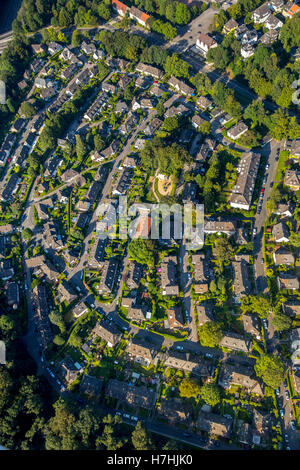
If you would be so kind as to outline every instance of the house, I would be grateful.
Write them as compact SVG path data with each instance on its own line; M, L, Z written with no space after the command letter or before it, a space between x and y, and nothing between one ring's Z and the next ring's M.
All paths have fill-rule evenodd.
M76 208L78 212L87 212L89 210L90 206L91 205L89 201L85 201L81 200L77 203Z
M103 267L101 278L99 286L99 293L102 294L111 294L113 290L115 283L116 275L118 267L118 261L116 258L112 258L109 260L104 262Z
M133 175L131 169L127 168L125 168L119 175L114 186L115 186L112 192L113 195L118 195L116 196L124 195L126 194L130 186Z
M50 177L55 177L57 173L57 168L61 166L63 162L63 159L57 155L54 155L48 159L45 164L44 176L47 177L52 176Z
M14 132L20 132L23 128L25 126L26 120L25 120L21 118L17 118L14 122L12 126L11 125L11 130Z
M276 243L288 243L289 241L289 230L286 224L282 222L279 222L279 223L273 226L272 233L274 239Z
M236 124L236 125L230 128L227 132L228 137L232 139L232 140L236 140L240 138L244 133L248 131L248 127L244 122L240 121Z
M274 43L278 39L279 35L279 31L277 30L269 30L260 38L260 42L265 45L268 46Z
M150 77L146 76L140 76L136 79L135 83L135 87L139 88L140 89L145 90L149 88L152 84L152 81Z
M224 25L223 29L223 33L226 34L228 34L237 29L238 25L238 23L232 18Z
M296 138L298 139L293 140L290 147L290 155L293 157L300 158L300 138ZM298 53L299 55L300 53L300 48L297 49ZM299 57L300 59L300 54Z
M145 127L144 131L144 134L148 136L153 136L156 131L161 127L163 123L160 119L156 118L155 118Z
M139 121L139 117L137 114L133 113L130 111L128 114L128 116L124 123L122 124L120 130L121 134L126 135L130 133L135 127L138 123Z
M124 74L119 80L118 83L119 88L123 89L123 90L131 83L132 79L132 77L128 75Z
M157 98L161 97L165 91L164 90L161 86L157 85L153 85L149 91L151 95L155 96Z
M293 253L289 251L282 248L278 248L273 254L274 263L276 266L283 265L294 265L295 261L295 259Z
M118 101L115 108L115 113L118 115L124 114L128 112L128 107L126 103L121 101Z
M211 435L216 435L225 438L229 438L232 432L233 420L228 418L224 416L218 415L214 413L207 413L201 411L198 416L196 423L196 427L201 431L207 432Z
M193 88L189 86L184 82L180 80L173 76L168 80L168 82L169 86L173 87L175 90L186 96L190 96L194 94L194 88Z
M241 46L240 52L243 58L246 59L254 55L255 49L252 44L246 44Z
M250 340L241 335L229 332L225 332L223 337L220 343L220 346L223 347L227 348L231 350L244 352L247 353L250 351L252 344Z
M17 192L18 186L21 180L17 173L12 173L8 181L8 182L2 192L1 196L1 200L5 202L13 199L13 195Z
M133 289L137 289L139 288L141 279L144 277L144 266L141 264L134 261L129 264L129 266L126 280L126 284L131 290Z
M91 248L90 253L89 259L88 260L88 264L90 268L98 269L103 266L104 259L105 253L105 248L107 243L107 239L105 239L97 238Z
M241 298L245 296L250 294L251 290L251 282L249 277L248 266L246 262L243 260L239 262L232 262L233 274L233 291L236 302L240 302Z
M300 8L297 4L292 1L289 1L285 6L282 12L283 17L292 18L299 12Z
M61 72L61 77L66 80L70 80L72 76L73 76L77 69L77 64L71 64Z
M252 411L253 412L252 423L252 440L253 444L257 445L261 445L264 441L268 441L271 428L272 421L269 413L264 414L258 409L254 407Z
M230 198L230 207L235 208L246 210L250 209L255 186L256 179L258 172L260 160L260 154L251 152L243 153L241 159L237 168L238 176L236 183L232 190Z
M45 52L45 46L42 44L32 44L31 47L34 54L39 54Z
M283 9L284 5L284 0L269 0L268 3L269 7L272 11L279 12Z
M196 254L192 255L192 262L194 270L193 276L194 278L195 284L194 286L195 294L202 294L206 293L209 289L209 282L213 279L208 258L206 257L204 253L199 253L201 254Z
M72 358L71 357L67 357L62 360L59 364L59 366L60 374L64 381L67 386L71 385L78 377L80 374L80 369L77 368Z
M179 295L179 290L177 272L177 260L176 256L171 256L163 258L161 265L161 286L163 295Z
M289 273L281 273L277 278L278 289L298 290L299 290L299 286L300 287L298 278L294 275Z
M298 170L286 170L285 176L284 179L284 185L289 187L291 190L296 191L300 190L300 171Z
M48 220L49 218L49 209L53 208L54 207L53 202L51 198L48 198L43 200L39 203L35 204L36 209L39 220Z
M83 302L81 302L75 306L72 311L73 311L73 316L76 318L78 318L87 312L88 312L88 308L86 304Z
M43 350L47 348L51 342L53 338L53 333L51 325L49 318L50 308L49 299L48 299L46 286L44 284L40 284L32 289L34 320L39 342Z
M64 301L68 304L70 304L77 299L77 295L73 288L70 284L65 281L62 282L62 283L57 286L57 291L59 299L57 299L61 302Z
M237 229L237 225L235 220L228 220L220 217L215 220L213 219L205 219L204 222L204 233L207 234L215 234L215 233L219 235L223 233L228 236L232 236L236 233Z
M178 328L182 328L184 327L184 323L182 313L182 311L180 307L176 306L177 307L167 309L168 323L168 327L171 329Z
M198 201L197 195L198 189L198 185L194 182L186 182L184 188L182 195L182 201L184 204L188 203L192 203L196 204Z
M209 35L204 33L200 33L196 41L196 48L200 50L201 53L206 56L207 52L212 48L214 48L218 46L217 42L210 36Z
M106 396L111 398L116 399L120 402L132 407L136 411L137 408L153 409L156 399L156 395L152 389L148 389L147 387L143 385L138 387L128 383L120 381L116 379L110 379L107 386L106 392Z
M265 3L256 9L252 14L252 18L254 22L254 23L259 24L265 23L271 14L270 8L269 7L267 3Z
M283 22L273 15L270 15L266 21L265 22L264 26L269 30L278 30L283 26Z
M55 42L50 42L48 48L48 53L49 51L50 55L53 55L57 53L63 49L63 47L59 44Z
M242 321L243 319L243 325L245 333L247 333L253 336L260 341L261 337L261 331L259 325L258 320L256 316L252 314L243 314Z
M175 423L183 423L186 425L190 423L192 419L192 412L190 407L186 404L181 402L181 400L177 398L171 399L173 398L162 398L160 399L160 403L157 409L157 411L163 418L168 420L171 425Z
M121 334L120 332L114 324L109 324L103 321L101 323L97 323L91 333L93 337L98 337L105 341L106 341L107 345L109 348L113 347L119 342L121 338Z
M288 315L291 317L293 317L300 316L300 302L293 301L289 301L282 304L282 307L284 314Z
M61 250L64 246L64 244L61 236L58 230L58 228L57 224L52 221L51 221L44 223L43 229L43 233L42 233L44 245L46 249L48 248L52 248L52 249L57 251Z
M88 398L99 399L103 386L103 380L87 374L84 374L82 379L80 383L79 390L80 393L87 396Z
M161 80L164 76L164 71L163 71L158 68L140 62L135 68L136 71L143 74L147 76L149 76L157 80Z
M133 6L132 6L129 11L129 16L132 20L133 19L143 26L145 27L147 26L147 22L150 18L150 15L147 14L143 12L137 8Z
M229 389L233 385L239 386L247 390L248 393L263 395L263 391L261 386L257 379L253 375L253 368L251 367L242 366L241 364L232 364L226 363L221 366L219 373L218 380L218 384L225 389Z
M211 100L204 96L200 96L196 101L196 105L200 108L204 110L208 109L213 104Z
M132 341L129 342L126 348L126 351L131 359L148 367L155 357L157 352L154 346L149 343L149 344L139 340L135 337Z
M196 114L192 117L192 124L195 129L199 129L199 128L205 121L202 117Z
M207 360L201 358L201 356L192 355L189 353L181 353L173 350L169 350L163 358L163 364L167 367L184 371L200 377L211 377L214 371L213 364Z
M128 10L129 12L129 7L125 4L118 0L111 0L111 5L114 10L121 16L125 16L125 14Z
M129 320L138 322L142 321L146 319L146 315L145 308L139 307L138 306L134 307L132 307L132 306L128 308L127 317ZM131 300L133 300L132 298Z
M212 321L214 321L213 309L211 304L207 303L204 303L196 306L196 311L198 319L198 323L200 327L201 326L206 323Z
M126 156L123 162L122 166L126 168L136 168L137 164L137 160L136 156Z
M96 51L96 47L94 43L87 43L85 40L81 45L81 50L87 55L93 55Z
M287 203L282 203L278 204L277 208L273 213L282 217L290 217L293 215L294 209L294 208L291 202L290 201Z
M6 295L6 300L8 305L14 309L16 309L18 306L20 300L19 291L19 287L17 283L15 282L9 282L7 286Z

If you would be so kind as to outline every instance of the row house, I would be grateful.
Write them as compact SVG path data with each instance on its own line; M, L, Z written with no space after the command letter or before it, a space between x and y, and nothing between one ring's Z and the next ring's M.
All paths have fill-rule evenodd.
M126 348L127 353L132 360L148 367L154 359L157 354L156 348L152 345L137 339L138 338L133 338L133 340L129 342Z
M194 283L195 294L202 294L206 293L209 289L209 283L213 280L213 276L212 271L210 267L208 258L206 257L204 253L199 253L201 254L196 254L192 255L192 262L194 269L194 277L195 285Z
M106 239L97 238L92 246L90 251L90 255L88 261L88 266L93 269L98 269L102 267L104 262L105 252L105 248L107 243L107 239L105 238Z
M32 303L34 314L34 320L36 324L36 329L40 345L44 351L50 344L54 336L49 318L49 315L51 310L46 287L44 284L39 284L33 289L32 294Z
M140 62L135 68L136 71L143 74L147 76L149 76L157 80L161 80L164 76L164 71L150 65L144 64Z
M253 367L246 367L239 364L235 365L226 363L221 366L219 373L218 379L218 383L222 388L226 389L230 389L232 385L239 386L247 390L247 392L252 394L263 395L262 385L258 382L257 378L253 377Z
M242 352L247 353L251 350L252 344L251 340L241 335L235 333L229 332L225 332L223 337L220 343L220 347L223 347L234 351L238 351Z
M108 261L105 261L103 267L101 278L99 286L99 294L111 294L113 290L115 283L118 266L118 261L116 258L112 258Z
M147 387L143 385L138 387L128 383L120 381L116 379L110 379L107 386L106 392L106 396L117 400L120 402L132 407L136 410L136 408L140 408L151 409L154 407L156 399L156 395L152 389L148 389Z
M234 297L236 302L240 302L242 297L249 295L251 291L251 282L249 276L248 265L243 259L239 262L232 262L233 274L233 291Z
M180 80L173 76L168 80L168 85L172 87L177 91L182 94L186 96L192 96L194 93L194 88L193 88L189 86L184 82Z
M235 220L230 220L219 217L216 220L212 219L205 219L204 222L204 233L208 235L213 234L217 234L219 235L223 233L224 234L229 237L235 235L237 231L237 224Z
M253 195L260 162L260 154L255 153L251 152L247 152L242 155L240 162L237 169L238 177L235 185L232 191L230 198L230 207L235 208L249 210L251 205Z
M161 275L161 286L163 295L179 295L178 277L177 272L177 260L176 256L164 257L161 263L160 273Z

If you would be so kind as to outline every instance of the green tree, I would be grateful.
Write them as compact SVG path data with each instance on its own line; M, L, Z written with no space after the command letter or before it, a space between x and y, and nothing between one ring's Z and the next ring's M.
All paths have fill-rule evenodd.
M217 404L221 401L221 394L219 386L214 383L205 383L200 389L200 393L201 397L207 404L211 406L215 406Z
M36 113L36 109L35 108L30 102L26 101L24 101L21 105L21 113L28 119L32 117Z
M282 382L284 378L285 370L283 362L277 357L272 355L264 354L258 358L255 366L254 366L256 374L261 377L265 384L269 386L274 389L278 388Z
M281 313L278 313L274 315L272 321L273 326L276 331L281 331L288 330L291 328L292 324L292 319L288 316Z
M23 240L28 242L29 241L32 239L33 235L33 233L31 229L27 228L22 231L22 236Z
M200 387L199 383L195 379L185 377L181 382L179 386L179 390L181 398L182 397L189 398L198 396L200 392Z
M198 330L199 334L199 339L202 346L214 348L218 346L223 336L222 330L220 325L218 323L209 321L200 326Z
M135 449L139 451L144 450L153 450L153 444L144 426L141 421L138 421L135 428L132 433L131 438L132 443Z

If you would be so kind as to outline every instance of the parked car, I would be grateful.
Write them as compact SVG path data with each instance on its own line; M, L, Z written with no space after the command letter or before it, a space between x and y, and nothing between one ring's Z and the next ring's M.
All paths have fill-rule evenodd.
M291 426L292 430L296 430L296 424L294 420L291 421Z
M288 390L285 391L286 400L288 401L290 398L290 396Z
M280 409L280 417L283 418L284 418L284 410L282 409Z

